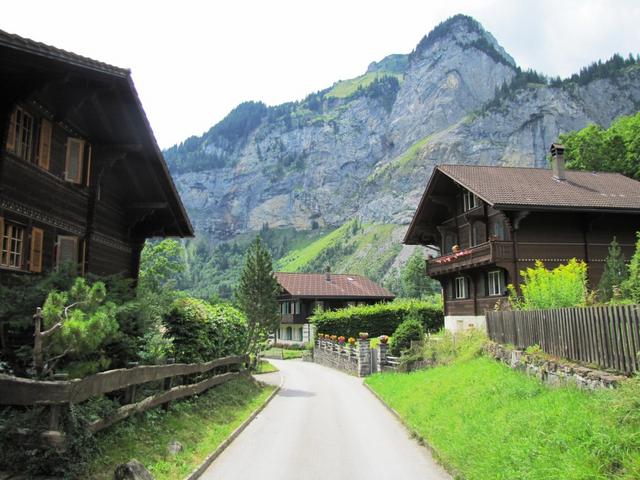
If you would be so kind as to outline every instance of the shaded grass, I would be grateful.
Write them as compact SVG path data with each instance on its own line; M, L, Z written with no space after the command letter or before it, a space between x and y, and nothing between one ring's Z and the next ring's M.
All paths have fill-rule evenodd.
M249 377L241 377L216 387L197 397L172 404L168 411L156 409L120 423L97 436L100 453L91 463L89 469L83 478L102 480L112 479L115 466L135 458L142 462L158 480L171 480L183 478L194 469L211 453L257 408L264 403L274 387L259 384ZM185 449L174 457L167 454L167 444L174 439L182 443Z
M376 374L365 381L401 415L409 427L432 446L443 463L467 480L502 479L640 479L640 382L635 378L618 391L585 392L574 388L550 388L491 359L483 357L456 361L452 365L405 374Z

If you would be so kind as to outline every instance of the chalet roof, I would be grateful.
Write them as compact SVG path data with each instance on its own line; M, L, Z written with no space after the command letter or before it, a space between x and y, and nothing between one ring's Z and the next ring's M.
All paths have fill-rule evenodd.
M117 67L10 33L0 30L0 89L3 93L0 103L0 123L5 121L17 102L31 102L82 136L90 139L95 153L101 151L122 152L121 160L114 163L113 172L122 178L122 186L128 193L123 205L127 211L129 217L138 219L135 234L143 237L158 236L193 236L193 229L138 96L129 70Z
M584 209L588 210L615 209L640 211L640 182L634 180L617 173L591 172L566 170L566 180L557 180L550 169L511 167L457 165L441 165L437 169L480 197L494 207L523 206L531 207Z
M0 30L0 43L5 46L10 46L14 49L18 50L22 50L29 53L45 56L49 58L55 58L66 63L73 64L85 68L93 69L101 72L118 76L125 78L130 75L130 70L114 66L58 48L39 42Z
M355 299L362 298L393 299L394 295L386 289L378 285L364 276L347 274L330 274L330 281L326 280L325 274L315 273L294 273L276 272L275 277L286 292L295 297L332 298L351 298Z

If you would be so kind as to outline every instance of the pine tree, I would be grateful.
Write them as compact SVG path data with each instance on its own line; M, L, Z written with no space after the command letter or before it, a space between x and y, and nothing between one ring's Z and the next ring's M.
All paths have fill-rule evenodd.
M623 283L622 290L625 297L629 298L636 303L640 303L640 232L638 232L636 246L634 254L631 259L628 269L628 279Z
M624 260L624 256L620 247L615 237L609 246L604 270L598 286L598 297L600 301L605 302L609 301L613 298L614 288L617 287L619 288L627 278L627 267Z
M404 296L414 298L420 298L430 293L437 291L437 283L426 275L425 262L424 255L420 249L416 249L407 262L401 273L401 278L402 292Z
M245 255L244 266L237 286L235 290L235 296L238 306L246 314L249 331L246 348L247 353L257 354L264 345L270 333L278 327L280 319L278 308L277 296L279 292L279 285L274 276L271 255L261 242L260 236L256 236Z

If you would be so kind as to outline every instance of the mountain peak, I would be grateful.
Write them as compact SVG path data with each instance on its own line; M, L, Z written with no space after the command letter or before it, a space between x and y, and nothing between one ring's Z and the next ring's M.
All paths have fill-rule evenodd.
M468 15L458 14L444 21L439 24L428 34L423 37L414 50L411 55L411 59L423 57L427 51L437 44L443 42L453 42L464 48L475 48L483 52L493 58L497 62L514 67L516 66L514 59L500 46L494 36L485 30L479 22Z

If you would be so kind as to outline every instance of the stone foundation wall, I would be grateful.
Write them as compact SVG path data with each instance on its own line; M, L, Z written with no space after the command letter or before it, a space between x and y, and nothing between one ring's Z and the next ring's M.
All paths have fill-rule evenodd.
M508 365L512 368L541 379L545 384L554 385L567 384L572 383L583 389L592 390L603 388L614 388L627 377L600 370L589 368L566 361L558 362L526 353L521 350L514 349L492 342L487 342L484 347L485 354Z

